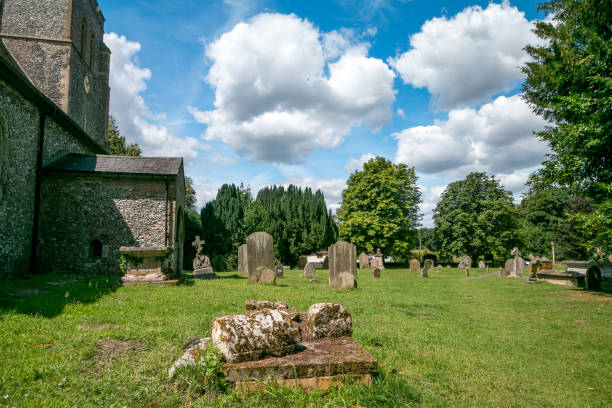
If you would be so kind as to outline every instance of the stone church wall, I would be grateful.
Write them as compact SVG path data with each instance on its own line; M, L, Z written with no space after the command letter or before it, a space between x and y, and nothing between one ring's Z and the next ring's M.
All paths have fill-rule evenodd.
M70 175L46 174L44 180L41 195L41 219L40 264L45 266L45 272L80 273L112 273L118 271L119 261L119 247L124 246L153 247L172 246L176 215L176 179L169 180L168 189L163 179L147 177L103 175L97 174L92 177L85 175ZM94 241L100 241L102 245L102 256L97 256L92 251Z
M0 157L2 169L2 178L0 182L0 278L20 276L28 272L30 267L31 246L34 211L34 195L36 180L36 167L39 126L39 116L37 108L22 97L4 82L0 80L0 121L5 122L0 131L5 142L4 157Z

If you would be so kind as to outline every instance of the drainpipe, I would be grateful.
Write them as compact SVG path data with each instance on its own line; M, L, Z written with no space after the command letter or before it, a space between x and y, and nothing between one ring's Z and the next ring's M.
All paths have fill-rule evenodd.
M44 148L44 144L46 113L41 112L39 118L39 130L37 151L36 164L35 184L34 201L34 209L31 246L30 265L30 273L35 274L37 271L37 266L39 231L40 203L42 176L42 167Z

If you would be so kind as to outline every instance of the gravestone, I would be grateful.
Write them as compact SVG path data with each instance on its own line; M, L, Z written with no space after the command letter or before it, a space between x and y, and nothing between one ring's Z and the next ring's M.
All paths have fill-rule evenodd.
M505 265L505 269L508 276L514 278L518 278L522 277L524 269L525 264L524 260L520 256L520 252L516 246L511 252L512 258L506 261Z
M410 262L410 271L418 271L421 269L420 266L420 262L416 259L411 259Z
M478 269L485 269L486 267L485 263L483 261L479 261L478 267L480 268Z
M423 267L428 270L432 269L434 266L434 261L431 259L426 259L424 262L424 263Z
M364 269L368 267L369 265L369 261L368 256L366 253L362 252L359 256L359 267L360 269Z
M379 279L381 276L381 269L377 267L374 267L372 270L372 277L375 279Z
M196 253L193 262L193 273L195 278L206 279L215 277L213 269L207 256L203 254L203 246L205 242L200 240L200 236L196 236L192 246L196 247Z
M277 260L276 262L275 260L275 272L276 278L282 278L284 273L284 271L283 266L281 262Z
M248 280L250 284L259 283L262 275L269 275L264 271L270 270L275 278L274 265L274 259L273 238L270 234L263 232L255 232L247 237L247 258Z
M380 248L378 248L374 260L375 258L375 267L377 267L382 270L383 268L384 270L383 255L381 252Z
M356 246L344 241L339 241L335 244L333 244L328 248L329 270L329 287L337 289L343 289L351 287L357 287L356 256ZM352 280L350 277L344 275L352 275Z
M428 277L428 269L424 267L424 268L421 269L421 277L426 278Z
M247 244L244 244L238 247L238 271L241 275L242 274L248 275L248 265L247 248Z
M304 268L304 272L303 277L305 278L312 279L316 277L316 271L315 264L311 262L308 262Z

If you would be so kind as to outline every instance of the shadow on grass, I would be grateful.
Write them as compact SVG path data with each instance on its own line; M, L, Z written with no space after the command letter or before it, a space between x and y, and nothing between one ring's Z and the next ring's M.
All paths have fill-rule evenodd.
M95 302L102 297L116 291L121 284L120 279L121 275L48 275L36 275L26 278L4 281L0 290L0 315L10 313L18 313L49 318L54 317L62 313L66 305L77 303L87 304Z

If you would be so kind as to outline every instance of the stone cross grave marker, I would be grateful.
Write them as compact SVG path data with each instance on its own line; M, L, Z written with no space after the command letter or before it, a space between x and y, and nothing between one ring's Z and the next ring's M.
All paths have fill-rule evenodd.
M274 260L273 237L269 234L265 232L255 232L247 237L247 259L248 279L250 284L258 283L259 278L262 269L271 270L274 275Z
M196 253L193 262L193 269L194 277L200 278L213 277L214 273L213 269L211 266L209 258L203 254L203 246L206 242L202 240L201 241L199 236L195 236L195 240L192 244L196 249Z
M347 289L353 287L357 287L356 256L356 246L344 241L339 241L335 244L333 244L328 248L329 266L329 287L336 289Z

